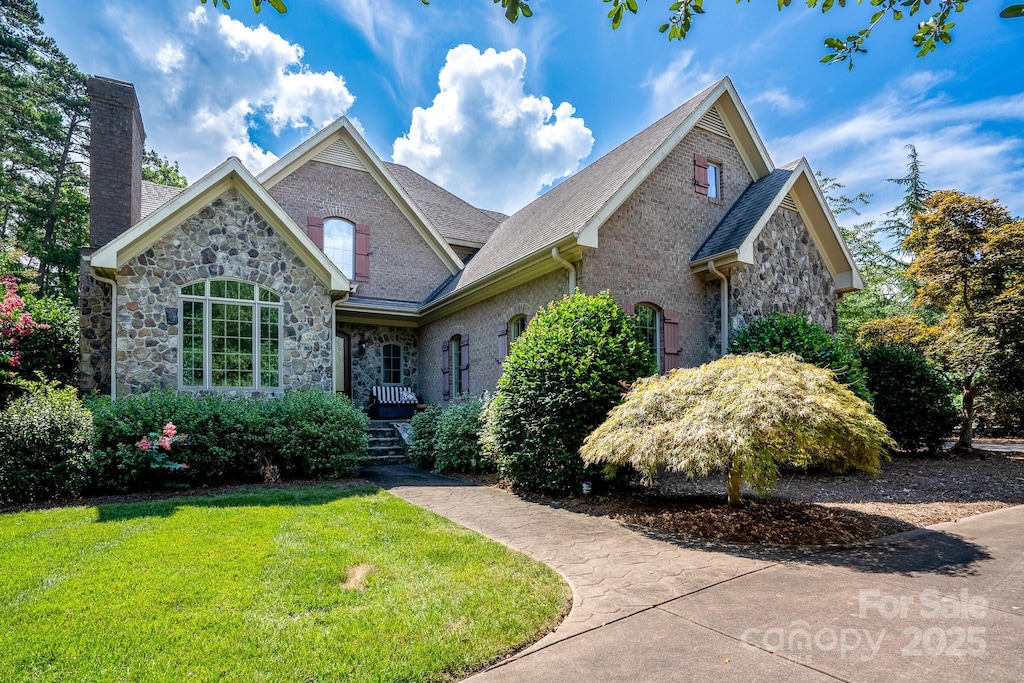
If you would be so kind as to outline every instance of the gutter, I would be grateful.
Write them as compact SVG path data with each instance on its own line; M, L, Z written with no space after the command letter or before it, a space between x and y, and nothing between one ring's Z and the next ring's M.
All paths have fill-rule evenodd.
M112 401L116 400L116 355L117 341L116 330L117 308L117 285L116 281L102 276L96 273L94 269L91 269L93 278L97 281L110 285L111 289L111 347L110 370L110 395Z
M552 247L551 254L552 259L558 263L568 271L568 292L569 296L572 296L576 290L577 284L577 274L574 266L560 255L558 247Z
M720 307L721 329L720 333L721 337L721 354L723 357L728 354L729 340L728 331L729 311L728 280L727 276L717 269L713 260L708 260L707 265L708 271L713 275L720 280L720 299L721 303Z

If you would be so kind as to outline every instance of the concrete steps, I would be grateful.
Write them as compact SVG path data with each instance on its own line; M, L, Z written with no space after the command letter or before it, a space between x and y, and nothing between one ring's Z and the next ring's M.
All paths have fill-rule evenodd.
M378 466L408 464L405 445L394 425L394 421L380 421L372 420L368 428L368 447L367 454L359 463L364 466Z

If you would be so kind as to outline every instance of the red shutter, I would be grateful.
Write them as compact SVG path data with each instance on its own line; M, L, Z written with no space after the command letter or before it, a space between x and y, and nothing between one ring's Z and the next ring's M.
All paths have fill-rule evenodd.
M463 393L471 393L469 381L469 363L468 334L461 334L460 354L461 364L460 370L461 376L461 388Z
M498 345L498 361L501 362L505 359L509 352L508 333L508 325L504 323L497 327Z
M664 360L664 370L666 371L680 367L679 362L679 335L678 331L679 315L677 311L667 309L663 311L662 320L663 320Z
M307 218L307 234L317 247L322 251L324 247L324 220L319 217L311 216Z
M635 315L635 305L632 303L622 303L621 307L627 316L631 316Z
M355 238L355 282L368 282L370 279L370 229L368 225L362 224L357 224Z
M694 175L693 182L696 193L707 196L709 192L708 169L708 162L707 157L695 153L694 158Z
M443 387L442 394L444 400L449 400L451 387L449 362L450 360L450 345L448 340L445 340L442 345L442 364L441 362Z

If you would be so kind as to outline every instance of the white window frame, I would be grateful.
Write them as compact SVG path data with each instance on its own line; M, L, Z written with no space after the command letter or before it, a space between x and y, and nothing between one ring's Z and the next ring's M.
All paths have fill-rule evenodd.
M509 347L520 336L525 332L527 325L527 316L524 314L519 314L510 319L507 325L507 334ZM517 334L513 334L513 330L521 324L521 328Z
M381 349L381 384L384 386L402 386L403 356L403 345L392 342L384 343ZM386 373L385 360L388 347L394 347L398 349L398 382L390 382L386 381Z
M324 219L324 252L332 262L334 262L342 272L349 280L353 280L355 276L356 244L356 224L352 221L338 217L332 217ZM331 223L341 223L351 228L351 259L345 263L335 259L335 253L342 251L340 248L333 246L329 241L329 236L331 228Z
M180 390L229 392L234 391L252 392L267 391L272 392L283 391L282 365L283 361L283 307L280 294L256 283L236 278L217 277L185 283L178 288L178 343L177 382ZM252 307L253 381L251 385L237 386L212 386L212 305L216 303ZM183 371L184 359L184 305L186 301L202 302L203 320L203 382L202 386L185 384ZM262 385L261 331L261 311L264 307L278 309L277 339L278 343L277 366L277 385L265 389ZM210 296L210 288L213 281L240 282L254 287L254 296L252 300ZM182 294L183 289L203 282L203 295ZM260 301L260 290L265 290L278 298L277 302Z
M708 176L708 200L722 201L721 190L722 163L716 161L708 160L708 166L707 170Z

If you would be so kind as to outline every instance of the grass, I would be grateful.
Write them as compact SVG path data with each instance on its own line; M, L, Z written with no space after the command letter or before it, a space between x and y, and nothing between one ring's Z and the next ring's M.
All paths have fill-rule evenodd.
M567 588L550 568L376 489L318 485L89 507L72 507L0 515L0 681L195 681L218 680L241 681L437 681L461 676L532 641L559 621L569 602Z

